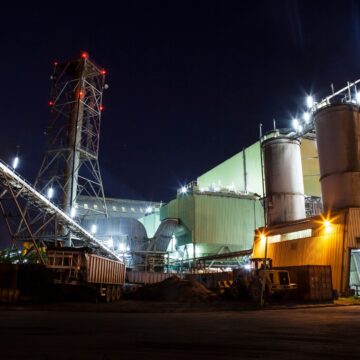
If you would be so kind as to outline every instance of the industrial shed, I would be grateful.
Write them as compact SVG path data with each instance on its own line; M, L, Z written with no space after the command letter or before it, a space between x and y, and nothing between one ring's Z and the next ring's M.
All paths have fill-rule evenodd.
M327 219L320 216L293 222L293 223L280 225L259 229L254 242L253 257L264 257L266 244L267 242L267 256L273 259L273 265L277 267L307 265L331 265L332 271L332 280L334 289L341 293L345 293L349 287L353 287L358 284L357 273L355 268L351 277L351 268L360 266L358 251L360 248L360 208L350 208L345 210L334 213Z

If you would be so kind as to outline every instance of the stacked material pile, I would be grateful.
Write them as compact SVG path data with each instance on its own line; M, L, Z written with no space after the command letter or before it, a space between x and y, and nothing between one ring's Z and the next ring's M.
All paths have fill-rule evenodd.
M132 294L132 298L139 300L166 301L187 302L206 302L213 301L218 299L216 295L201 284L194 280L183 280L175 276L158 283L146 285L140 288L134 293Z

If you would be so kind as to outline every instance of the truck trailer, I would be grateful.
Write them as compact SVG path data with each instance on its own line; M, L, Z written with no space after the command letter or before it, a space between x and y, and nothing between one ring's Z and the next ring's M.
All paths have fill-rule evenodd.
M83 249L65 248L60 248L55 250L48 250L47 254L48 258L47 268L53 273L53 281L55 285L72 286L82 289L92 290L95 292L96 298L106 302L116 301L120 299L125 281L125 276L126 268L123 262L114 260L95 254L89 252Z

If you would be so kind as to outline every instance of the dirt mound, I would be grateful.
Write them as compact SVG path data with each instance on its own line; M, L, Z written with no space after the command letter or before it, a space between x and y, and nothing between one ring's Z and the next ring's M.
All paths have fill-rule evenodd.
M215 294L198 282L194 280L183 280L175 276L167 279L159 283L145 285L132 294L133 299L141 300L162 301L191 302L207 302L217 300L218 298Z

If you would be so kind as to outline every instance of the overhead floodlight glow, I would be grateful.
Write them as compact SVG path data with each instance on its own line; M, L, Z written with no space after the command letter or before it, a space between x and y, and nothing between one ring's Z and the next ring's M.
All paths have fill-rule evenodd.
M126 248L126 245L123 243L119 243L118 248L119 251L121 252L125 252Z
M154 209L150 206L148 206L145 211L147 213L151 213L153 210Z
M292 125L294 129L295 130L297 131L299 126L299 122L297 118L296 118L292 120Z
M356 95L356 100L359 105L360 103L360 92L357 92Z
M20 157L16 156L13 161L12 166L14 170L18 167L19 163L19 158Z
M73 218L76 216L76 208L74 207L72 207L70 213L70 217Z
M91 227L91 233L94 234L97 232L97 225L96 224L92 224Z
M310 121L310 113L308 112L304 112L303 117L304 120L307 125Z
M306 104L309 110L310 109L312 108L314 104L314 100L312 96L310 95L308 96L307 96L306 100Z
M186 194L187 192L187 188L184 186L182 186L180 190L180 191L182 194Z
M47 196L50 200L54 195L54 189L51 187L50 187L47 192Z
M302 125L298 125L297 132L301 133L303 130L303 129Z
M113 248L113 239L111 236L109 239L105 241L106 246L109 248Z

